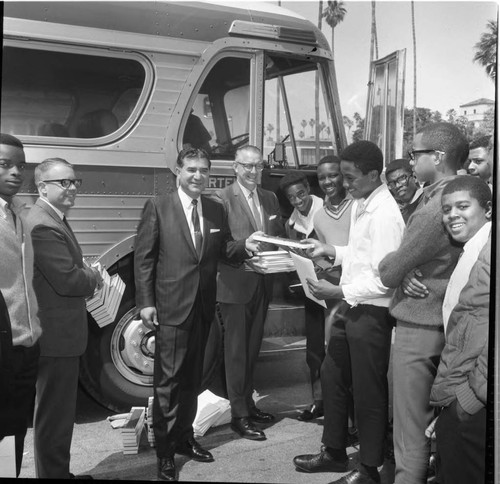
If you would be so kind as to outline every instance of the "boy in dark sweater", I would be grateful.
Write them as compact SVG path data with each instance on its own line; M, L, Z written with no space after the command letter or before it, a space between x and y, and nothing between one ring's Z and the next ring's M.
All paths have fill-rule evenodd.
M431 442L425 437L425 430L432 420L434 411L429 402L430 392L444 344L442 305L448 281L458 260L461 248L450 240L442 224L441 203L442 189L455 177L457 170L462 167L468 156L468 142L457 127L449 123L435 123L427 126L415 137L412 150L409 154L416 175L420 182L427 183L420 205L409 219L402 242L399 249L387 255L378 265L382 283L388 287L397 288L390 305L390 312L397 320L396 334L393 351L394 413L394 447L396 463L395 484L426 484ZM412 292L412 286L422 289L423 293Z

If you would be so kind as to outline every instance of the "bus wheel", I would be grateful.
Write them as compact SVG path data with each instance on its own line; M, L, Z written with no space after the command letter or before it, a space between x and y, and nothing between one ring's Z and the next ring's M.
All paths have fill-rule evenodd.
M101 329L92 320L89 325L89 338L87 350L83 356L80 374L80 382L89 395L106 408L119 413L129 411L132 406L147 406L148 397L153 395L153 378L155 338L154 333L143 325L134 301L131 300L121 306L115 323ZM222 343L223 331L218 317L211 327L204 364L203 389L207 388L217 372L222 356Z

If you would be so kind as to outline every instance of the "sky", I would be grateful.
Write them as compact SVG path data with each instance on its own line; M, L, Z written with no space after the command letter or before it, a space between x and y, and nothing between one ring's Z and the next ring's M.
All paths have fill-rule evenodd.
M490 19L496 19L498 6L496 2L470 1L417 1L413 4L415 9L417 74L417 106L440 111L443 115L450 109L458 110L460 105L481 98L495 99L495 85L487 76L483 67L472 61L475 52L474 48ZM335 62L340 99L343 114L351 117L356 111L365 117L370 50L371 20L371 2L366 0L357 1L347 0L344 5L347 11L343 22L335 28ZM413 48L411 18L411 3L407 1L376 1L376 13L379 59L399 49L406 49L406 67L405 106L413 108ZM300 1L281 0L281 6L298 13L317 25L319 1L315 0ZM331 41L331 28L325 23L322 30L329 42Z

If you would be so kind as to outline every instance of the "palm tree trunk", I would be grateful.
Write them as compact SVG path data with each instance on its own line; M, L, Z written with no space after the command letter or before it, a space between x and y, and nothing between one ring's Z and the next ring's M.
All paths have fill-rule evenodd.
M416 135L417 107L417 73L416 50L416 39L415 24L414 5L414 1L412 0L411 3L412 30L413 40L413 76L414 80L413 93L413 139Z
M315 77L315 158L317 163L320 158L319 133L320 133L319 126L320 123L319 118L319 72L320 71L316 70ZM322 23L323 1L319 0L318 15L318 28L321 32Z

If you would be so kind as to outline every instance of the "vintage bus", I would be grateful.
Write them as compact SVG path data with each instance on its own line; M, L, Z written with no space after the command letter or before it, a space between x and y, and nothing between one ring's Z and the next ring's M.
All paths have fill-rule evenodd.
M152 392L154 334L141 325L134 299L133 257L135 232L145 199L176 188L173 170L177 154L184 145L203 146L210 151L212 166L209 190L221 189L234 181L232 165L236 148L248 143L262 147L267 164L262 184L275 190L285 168L305 169L295 142L303 119L314 117L316 74L319 78L319 111L323 128L327 127L329 149L336 153L346 145L332 53L324 36L313 24L293 12L272 5L214 2L22 2L5 2L2 70L1 131L17 136L24 142L29 168L21 195L30 206L37 197L31 174L37 163L49 157L61 157L71 162L84 182L69 219L87 260L100 262L112 274L118 273L127 286L115 322L100 329L89 314L89 347L82 359L81 384L96 400L114 411L145 403ZM286 291L286 274L280 274L284 279L272 303L266 326L266 334L279 334L293 318L303 318L300 301ZM206 355L206 382L216 366L217 344L213 343ZM219 342L221 327L214 323L212 341Z

